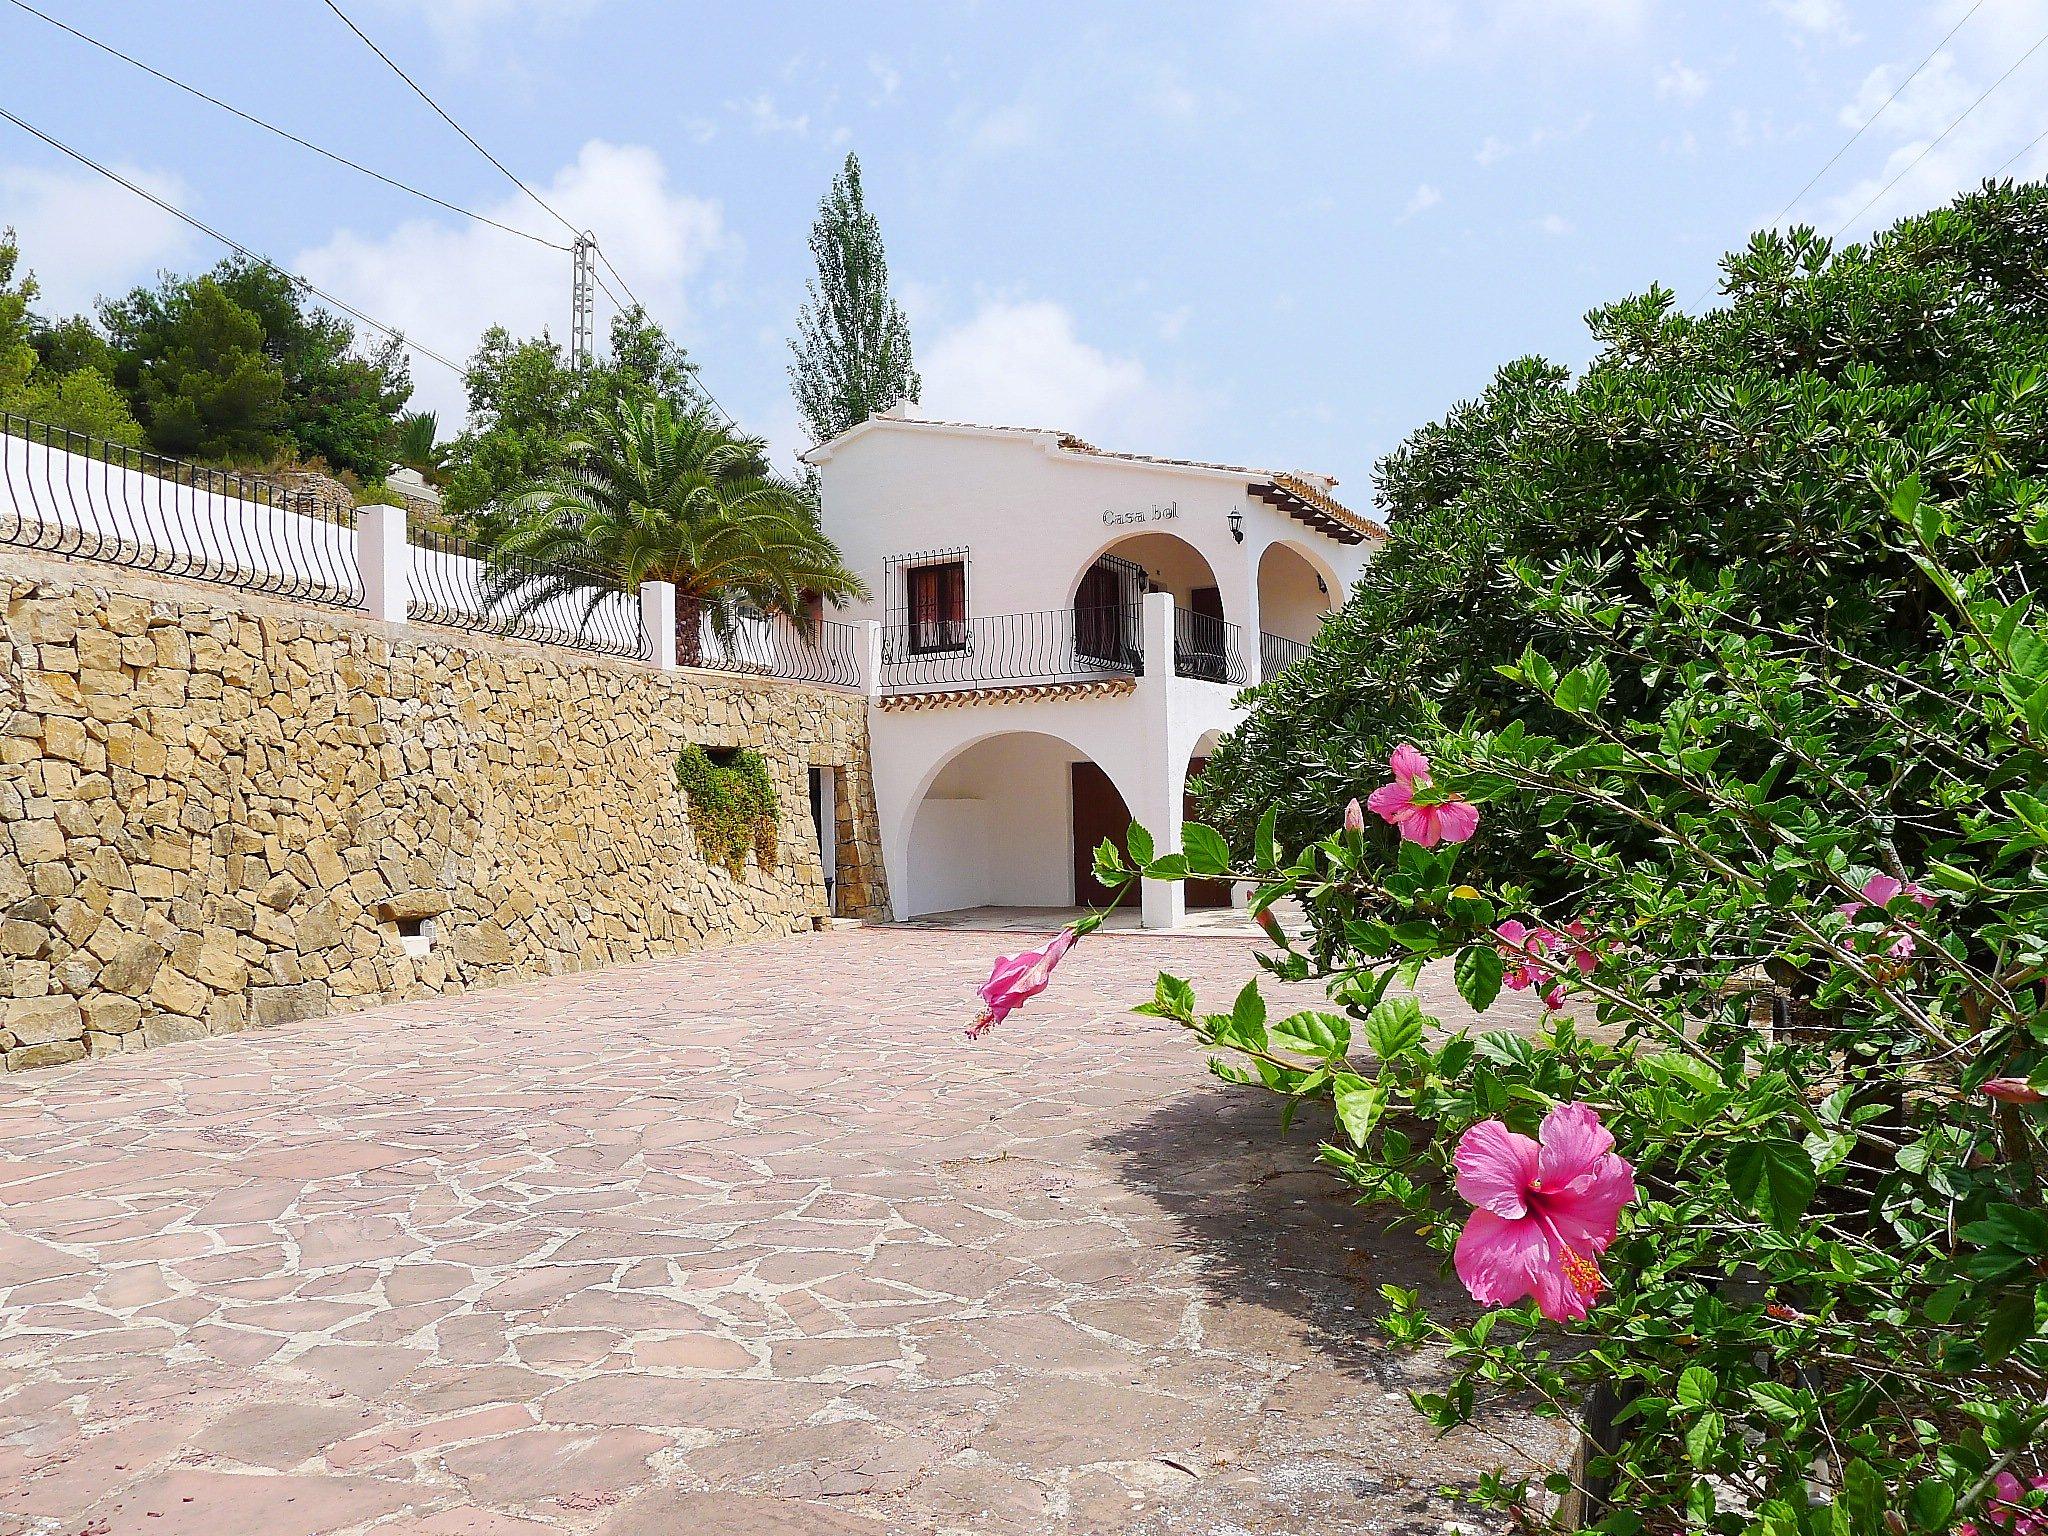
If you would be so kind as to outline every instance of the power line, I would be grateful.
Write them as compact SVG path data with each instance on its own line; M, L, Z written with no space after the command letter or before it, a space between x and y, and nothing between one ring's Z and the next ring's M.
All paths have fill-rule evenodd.
M5 0L18 9L40 19L92 47L198 99L340 165L451 212L564 253L568 247L462 207L335 152L254 115L170 75L34 7L23 0Z
M1928 66L1960 29L1981 7L1985 0L1976 0L1964 14L1879 106L1844 142L1829 159L1769 222L1774 225L1796 206Z
M481 155L533 201L578 238L586 232L552 206L488 150L444 109L343 11L336 0L323 0L327 7L423 101ZM624 290L635 307L646 313L646 307L599 244L596 249L600 261ZM693 375L692 382L708 403L724 415L729 426L737 430L737 420L701 381L701 376Z
M2028 49L1934 138L1927 143L1913 159L1885 184L1837 229L1831 239L1836 239L1891 191L2018 69L2048 42L2048 32L2044 32Z
M567 228L573 236L583 232L579 229L487 150L443 108L387 54L332 0L323 0L329 9L423 101L481 155L533 201Z
M403 332L378 320L182 210L170 202L0 107L0 117L65 155L123 187L198 230L247 259L303 287L307 291L364 324L467 379L467 369L433 349L406 337Z
M1992 175L1993 180L2003 176L2005 172L2024 156L2048 138L2048 128L2044 130L2006 160Z

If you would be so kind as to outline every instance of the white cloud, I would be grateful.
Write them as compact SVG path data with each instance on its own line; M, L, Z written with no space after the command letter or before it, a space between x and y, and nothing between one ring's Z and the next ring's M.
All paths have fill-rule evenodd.
M1688 104L1696 102L1704 96L1708 88L1708 80L1705 74L1677 59L1673 59L1667 68L1658 74L1656 81L1656 91L1659 99L1672 99Z
M1181 305L1161 316L1158 322L1158 333L1162 340L1170 342L1177 341L1182 335L1193 313L1192 305Z
M35 274L41 293L39 308L47 315L89 310L95 298L116 293L151 277L158 268L199 254L209 263L228 252L214 248L178 219L94 172L27 166L0 166L0 226L13 226L19 237L22 266ZM117 162L112 169L178 207L188 207L186 188L176 176Z
M995 300L985 301L974 315L941 333L918 354L923 387L919 410L930 416L995 424L1063 428L1104 443L1162 452L1187 444L1205 409L1191 391L1154 377L1141 359L1111 353L1080 338L1072 311L1051 300Z
M451 225L423 219L408 221L380 235L344 230L298 257L297 268L307 278L456 361L465 361L485 327L500 322L520 337L546 330L566 343L571 270L569 256L476 224ZM593 141L538 191L573 222L596 229L609 256L657 318L676 330L689 315L687 285L714 255L734 250L719 204L672 189L661 157L650 148ZM460 421L465 407L461 381L436 362L415 358L415 404L438 410L449 425ZM504 222L559 238L536 208L517 197L482 211ZM599 295L600 338L610 305ZM600 272L617 293L619 285L601 265Z
M876 105L892 102L897 98L902 82L902 74L889 59L879 54L870 54L867 63L869 71L875 82L876 91L871 100Z
M1538 222L1538 228L1546 235L1554 238L1564 236L1573 232L1574 226L1570 221L1559 214L1552 212L1544 215Z
M1405 222L1443 202L1443 196L1439 189L1427 182L1419 185L1407 201L1397 222Z
M1269 0L1264 13L1272 25L1287 27L1371 26L1413 53L1429 55L1499 51L1541 44L1549 48L1598 48L1633 40L1642 33L1652 10L1652 0Z
M1203 102L1179 70L1171 66L1160 66L1143 96L1144 103L1159 117L1173 123L1188 124L1198 121Z
M380 8L388 12L417 15L426 24L446 52L466 61L488 34L508 25L560 26L581 20L596 10L604 0L381 0Z
M973 149L985 152L999 152L1019 148L1031 142L1037 136L1038 120L1035 111L1027 104L1021 102L983 114L972 126L970 139Z
M1852 27L1847 9L1841 0L1772 0L1772 9L1782 16L1798 35L1809 38L1852 43L1861 39Z
M811 126L808 112L786 117L779 111L773 98L764 91L746 101L729 103L730 109L741 114L759 134L787 133L799 137L807 135Z
M1475 161L1482 166L1490 166L1515 156L1534 152L1554 144L1568 141L1582 134L1594 122L1593 113L1584 111L1572 122L1562 125L1538 124L1517 139L1510 142L1492 134L1487 135L1475 152Z

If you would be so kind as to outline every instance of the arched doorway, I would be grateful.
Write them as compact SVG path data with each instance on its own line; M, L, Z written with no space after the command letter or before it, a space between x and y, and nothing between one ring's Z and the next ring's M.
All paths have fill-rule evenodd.
M905 919L976 908L1065 908L1103 903L1109 896L1092 878L1093 849L1107 836L1122 846L1132 819L1123 789L1089 755L1059 736L1033 731L1012 731L985 737L959 749L936 769L910 815L903 906L897 914ZM1131 905L1138 901L1134 885L1124 898Z

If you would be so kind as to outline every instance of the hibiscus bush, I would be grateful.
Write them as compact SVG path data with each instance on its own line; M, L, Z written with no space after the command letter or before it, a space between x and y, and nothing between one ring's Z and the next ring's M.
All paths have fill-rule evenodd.
M1451 1377L1416 1403L1435 1425L1460 1425L1505 1400L1587 1425L1587 1452L1570 1468L1505 1467L1468 1493L1532 1529L1852 1536L2048 1531L2040 1447L2048 1419L2048 1104L2048 631L2017 572L2048 546L2048 495L1995 467L1939 499L1915 478L1867 488L1887 560L1916 570L1934 596L1920 652L1869 661L1812 629L1789 629L1734 578L1712 581L1645 552L1620 584L1600 561L1573 555L1511 569L1549 642L1500 664L1530 717L1446 720L1424 708L1385 770L1354 762L1350 812L1292 848L1268 805L1238 859L1217 831L1190 825L1178 850L1158 851L1141 829L1096 855L1105 882L1228 875L1253 881L1270 973L1325 983L1329 1005L1276 1018L1254 977L1234 999L1204 999L1167 974L1145 1010L1185 1025L1221 1078L1328 1113L1322 1160L1359 1195L1429 1236L1485 1311L1434 1316L1412 1291L1388 1286L1383 1326L1398 1343L1441 1349ZM1410 988L1434 964L1481 1017L1511 990L1544 1003L1542 1031L1444 1027ZM1488 878L1468 855L1497 818L1528 828L1530 879ZM1019 972L1041 987L1057 957L1030 956Z

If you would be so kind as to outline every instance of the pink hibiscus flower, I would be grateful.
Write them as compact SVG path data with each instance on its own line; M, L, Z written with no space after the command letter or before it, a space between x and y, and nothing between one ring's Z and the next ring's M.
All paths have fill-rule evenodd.
M2025 1485L2010 1472L2002 1472L1994 1480L1994 1494L1988 1499L1982 1513L1990 1531L2007 1533L2011 1536L2048 1536L2048 1508L2026 1506L2028 1493L2048 1490L2048 1478L2035 1478ZM1957 1526L1957 1536L1978 1536L1979 1528L1975 1523L1966 1521Z
M1556 971L1543 960L1560 944L1559 934L1543 926L1531 927L1516 919L1509 919L1496 926L1494 932L1505 961L1503 981L1512 991L1540 987L1545 1005L1553 1009L1560 1007L1564 1000L1564 992ZM1587 962L1584 968L1590 970L1591 955L1581 948Z
M1428 849L1441 842L1460 843L1473 837L1480 819L1477 808L1461 797L1435 790L1428 759L1411 745L1405 743L1396 748L1389 759L1394 781L1371 792L1366 806L1400 831L1401 836Z
M1062 928L1043 948L998 958L986 983L977 992L981 1005L966 1033L969 1040L978 1039L1018 1008L1045 989L1056 966L1079 936L1072 928Z
M1839 903L1836 910L1853 921L1868 907L1884 910L1903 893L1923 908L1930 909L1935 905L1935 898L1914 882L1900 880L1879 872L1870 876L1861 889L1862 900ZM1896 919L1900 929L1886 951L1895 959L1908 959L1915 953L1914 924L1910 918Z
M1612 1151L1614 1140L1591 1105L1568 1103L1553 1108L1543 1121L1538 1142L1513 1131L1497 1119L1481 1122L1465 1132L1454 1155L1457 1191L1475 1207L1456 1245L1453 1263L1473 1298L1488 1305L1508 1305L1533 1295L1543 1316L1555 1321L1584 1319L1604 1284L1597 1261L1616 1236L1619 1210L1636 1198L1632 1165Z

